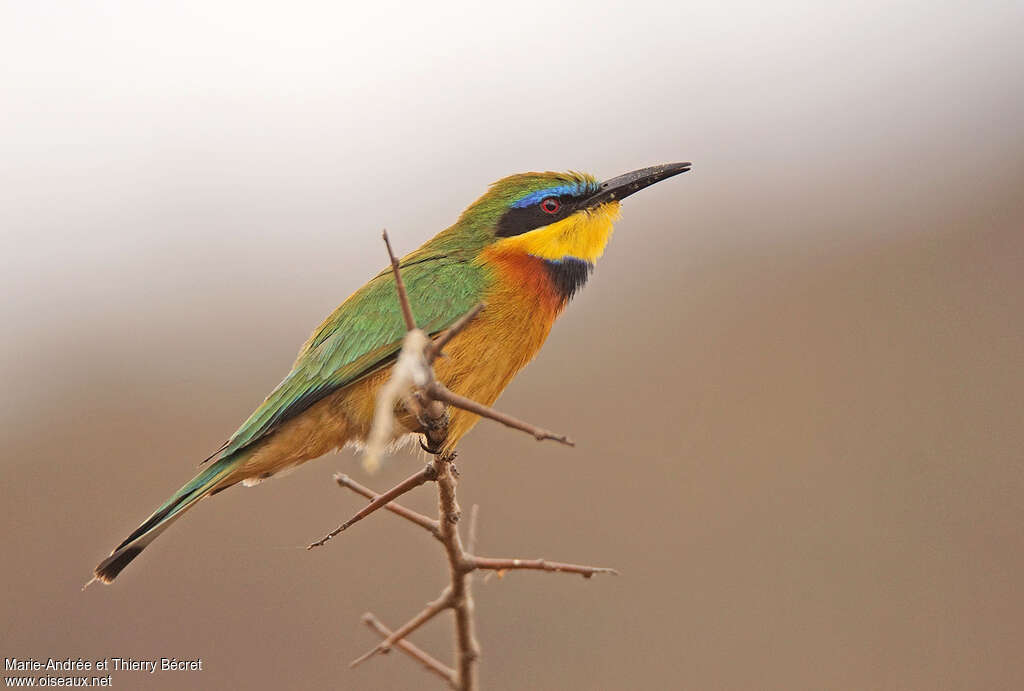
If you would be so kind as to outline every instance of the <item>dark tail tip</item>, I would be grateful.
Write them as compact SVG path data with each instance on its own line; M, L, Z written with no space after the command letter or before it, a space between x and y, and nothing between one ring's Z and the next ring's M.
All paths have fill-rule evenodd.
M119 549L105 559L95 568L94 573L95 579L100 581L106 584L110 584L125 567L142 552L143 547L137 546L127 546Z

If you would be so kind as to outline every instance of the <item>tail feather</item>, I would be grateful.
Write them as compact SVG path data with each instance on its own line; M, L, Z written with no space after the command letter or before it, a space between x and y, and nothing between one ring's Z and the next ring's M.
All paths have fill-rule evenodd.
M218 484L232 471L236 464L234 459L222 459L203 470L174 494L113 550L113 552L94 569L94 579L108 584L155 539L186 511L217 488Z

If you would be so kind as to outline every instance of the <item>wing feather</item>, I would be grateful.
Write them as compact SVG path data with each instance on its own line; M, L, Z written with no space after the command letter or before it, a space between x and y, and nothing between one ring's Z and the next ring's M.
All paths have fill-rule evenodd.
M382 272L352 295L317 328L302 349L290 372L212 458L229 456L265 437L283 422L299 414L324 397L391 363L401 346L405 328L398 301L393 274L388 270ZM431 334L443 331L481 299L487 275L484 268L462 258L448 255L425 257L414 254L402 261L402 273L418 326Z

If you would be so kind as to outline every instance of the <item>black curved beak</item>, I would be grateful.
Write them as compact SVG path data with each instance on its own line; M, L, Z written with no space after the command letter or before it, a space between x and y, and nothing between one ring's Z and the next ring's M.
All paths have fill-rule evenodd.
M670 177L689 171L691 167L691 162L680 162L655 166L636 170L626 174L612 178L602 183L599 191L584 201L585 207L593 207L601 204L620 200L635 193L640 190Z

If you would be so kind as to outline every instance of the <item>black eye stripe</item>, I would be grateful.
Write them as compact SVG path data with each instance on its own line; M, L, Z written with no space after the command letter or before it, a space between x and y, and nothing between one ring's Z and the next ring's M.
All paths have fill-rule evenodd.
M515 207L508 209L498 222L496 232L498 237L509 237L525 233L561 220L572 213L575 198L571 195L561 195L554 198L560 203L560 208L554 213L545 212L541 207L545 200L541 200L536 204L522 208Z

